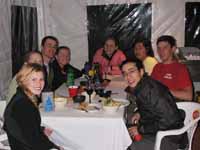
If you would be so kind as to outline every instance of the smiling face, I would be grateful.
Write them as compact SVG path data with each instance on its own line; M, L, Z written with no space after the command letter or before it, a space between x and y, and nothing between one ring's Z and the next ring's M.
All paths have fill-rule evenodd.
M113 39L109 39L105 42L104 49L105 51L108 56L111 56L116 49L118 49L118 47Z
M162 41L158 43L157 46L157 51L160 58L164 64L167 64L172 62L173 60L173 55L176 49L176 48L175 46L171 46L167 41Z
M51 39L47 39L42 47L42 53L43 57L50 59L52 59L54 57L56 50L57 46L57 42L55 40Z
M70 50L65 48L62 48L62 50L61 48L56 56L56 60L57 58L58 64L62 67L66 66L65 65L70 63Z
M43 67L41 65L34 63L27 63L26 65L25 63L17 74L16 76L16 80L18 85L26 94L30 96L35 95L40 95L40 94L44 87L45 81L44 83L44 78Z
M30 92L34 95L40 95L40 94L42 91L44 87L44 77L43 72L32 72L28 77L24 84Z
M124 64L122 68L122 72L125 79L128 83L129 86L133 88L135 88L136 87L138 83L141 79L144 73L144 70L142 69L138 70L138 69L134 63L130 62L129 62L125 64Z
M138 42L140 43L136 43L134 47L134 53L137 59L141 60L142 62L147 56L147 51L142 42Z

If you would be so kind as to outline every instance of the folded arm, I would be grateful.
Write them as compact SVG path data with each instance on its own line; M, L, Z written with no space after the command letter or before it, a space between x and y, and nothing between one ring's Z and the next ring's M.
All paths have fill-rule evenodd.
M177 99L187 100L191 101L193 97L193 88L191 87L186 87L186 88L179 90L170 90L170 91L174 97L179 98Z

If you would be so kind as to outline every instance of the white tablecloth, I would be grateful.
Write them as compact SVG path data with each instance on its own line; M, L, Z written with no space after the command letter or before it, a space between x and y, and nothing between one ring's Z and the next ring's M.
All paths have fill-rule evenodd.
M80 112L71 108L70 109L66 108L65 110L56 111L52 112L45 112L41 111L42 118L42 122L60 134L66 140L66 145L73 144L74 149L81 150L125 150L131 144L131 140L126 127L123 120L123 112L124 111L120 110L116 113L112 114L108 114L102 111L98 112L90 112L88 113L84 112Z
M92 112L87 113L76 110L71 107L67 107L64 109L59 111L47 112L41 111L42 122L47 125L61 135L64 140L62 140L67 142L64 144L74 148L71 149L78 150L126 150L131 143L132 142L124 122L123 117L123 109L119 109L118 112L111 114L105 113L104 111ZM118 79L112 85L107 88L113 91L113 93L118 93L111 96L117 98L122 98L124 99L126 95L124 91L124 87L120 86ZM68 96L67 88L64 83L60 88L56 90L55 94L61 96ZM121 82L124 83L124 81Z

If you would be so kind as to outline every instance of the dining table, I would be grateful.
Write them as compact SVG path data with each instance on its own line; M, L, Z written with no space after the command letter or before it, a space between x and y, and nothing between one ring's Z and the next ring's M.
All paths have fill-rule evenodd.
M56 142L62 146L63 145L68 150L126 150L132 142L131 138L126 127L124 119L124 107L120 107L116 112L107 112L102 109L102 105L99 102L97 97L91 102L100 105L99 109L92 111L85 111L78 109L76 109L78 104L74 103L67 103L65 107L62 109L46 112L41 108L40 111L41 113L42 123L49 128L53 129L53 133L56 132L59 139ZM115 91L113 97L126 101L126 95L123 89L119 86L108 86L108 89ZM68 97L67 87L65 83L64 83L55 91L55 95L59 96ZM75 82L77 84L81 79ZM118 82L118 78L117 80L116 84ZM54 140L56 138L51 138Z

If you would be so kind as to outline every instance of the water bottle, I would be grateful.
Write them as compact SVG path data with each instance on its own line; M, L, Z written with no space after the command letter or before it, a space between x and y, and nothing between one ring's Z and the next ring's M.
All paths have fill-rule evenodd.
M67 73L67 84L68 88L69 86L73 86L74 84L74 73L72 69L70 67Z
M45 112L48 112L53 111L53 101L50 96L48 96L45 102L45 104L44 108Z

